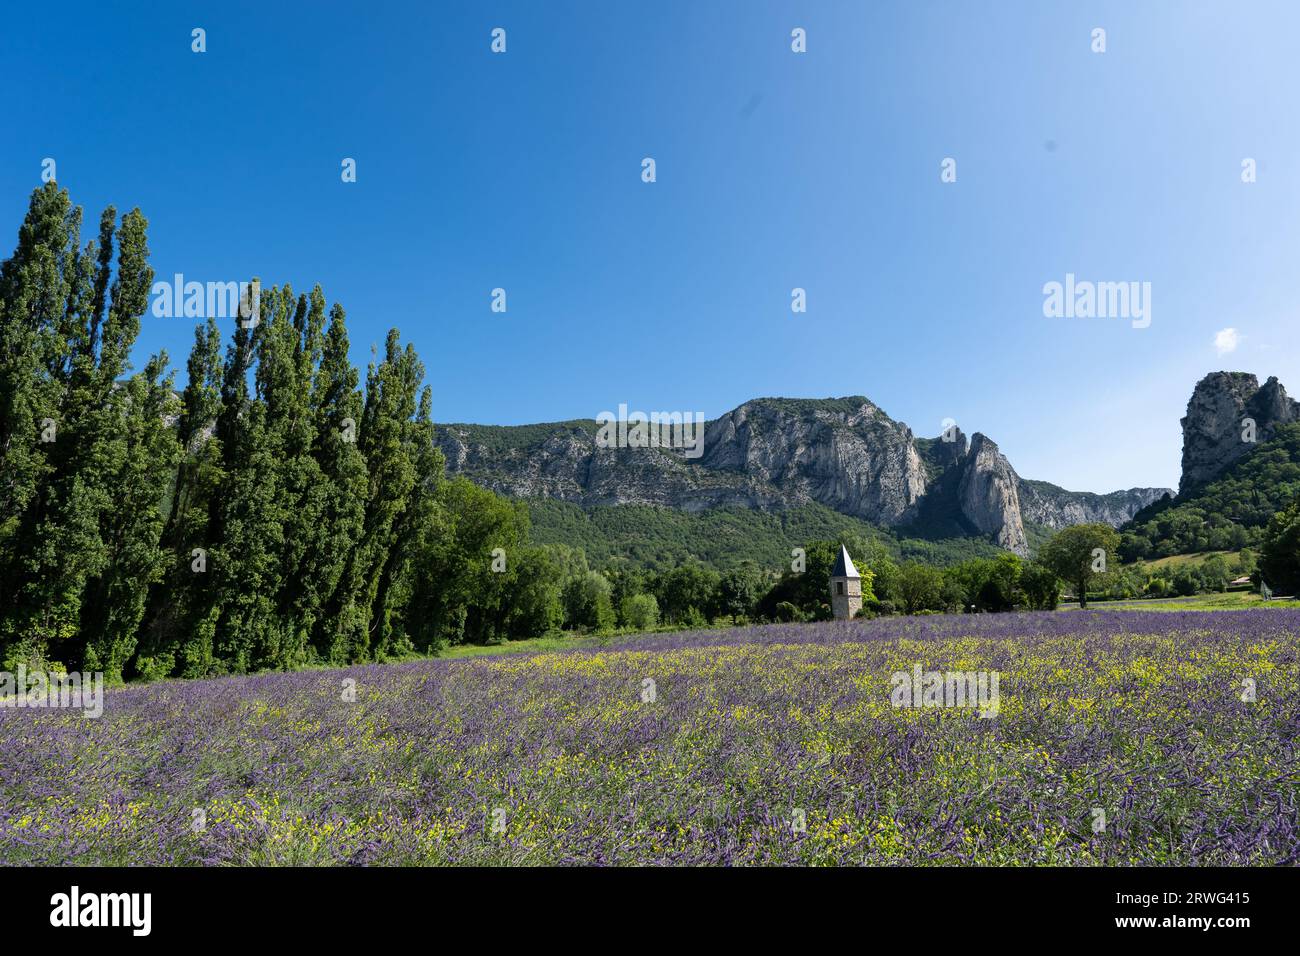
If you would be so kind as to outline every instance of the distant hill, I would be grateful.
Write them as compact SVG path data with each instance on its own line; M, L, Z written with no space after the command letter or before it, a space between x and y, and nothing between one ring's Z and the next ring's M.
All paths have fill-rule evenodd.
M813 505L874 528L888 529L895 540L972 541L1025 554L1045 530L1090 520L1119 525L1168 489L1133 489L1104 495L1068 491L1047 483L1022 480L992 440L978 432L969 438L956 427L933 439L918 438L863 396L827 399L756 398L703 425L702 444L690 454L670 447L603 447L597 440L601 427L594 419L518 426L438 425L437 437L450 471L514 498L568 503L591 512L585 525L565 509L537 509L539 532L574 542L585 532L593 548L616 526L614 513L601 510L636 507L699 515L721 511L759 537L796 513L798 521L827 520ZM659 528L673 521L675 534L700 543L689 547L710 551L698 530L723 524L720 514L692 524L653 511L629 512ZM734 516L747 511L766 517L751 522ZM635 529L624 536L624 548L634 548ZM782 553L789 554L787 531L781 531ZM592 532L593 522L602 522L599 535Z

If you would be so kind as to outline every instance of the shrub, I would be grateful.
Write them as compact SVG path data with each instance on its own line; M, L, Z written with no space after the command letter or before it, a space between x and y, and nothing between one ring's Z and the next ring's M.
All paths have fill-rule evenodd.
M659 609L657 599L651 594L638 594L624 599L620 607L620 615L624 625L639 630L649 630L655 627L659 621Z

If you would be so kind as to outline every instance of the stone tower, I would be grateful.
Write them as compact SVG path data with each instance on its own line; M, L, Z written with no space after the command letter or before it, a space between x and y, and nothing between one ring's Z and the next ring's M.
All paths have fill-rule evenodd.
M841 546L840 552L832 569L830 583L832 612L835 619L846 620L851 619L862 606L862 595L860 575L853 564L846 548Z

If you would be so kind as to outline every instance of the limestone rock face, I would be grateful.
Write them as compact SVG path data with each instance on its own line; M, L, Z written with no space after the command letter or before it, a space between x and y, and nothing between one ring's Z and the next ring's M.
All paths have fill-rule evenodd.
M1235 461L1253 449L1255 445L1243 438L1247 419L1253 420L1256 444L1271 438L1277 426L1300 420L1300 404L1288 397L1285 390L1275 377L1270 377L1261 388L1255 375L1249 373L1220 371L1208 375L1196 385L1181 423L1183 431L1182 471L1179 493L1212 480Z
M1101 494L1085 492L1069 492L1045 482L1022 479L1018 487L1022 519L1054 529L1085 523L1101 523L1117 527L1128 521L1139 511L1169 491L1163 488L1136 488Z
M908 427L892 420L867 399L855 398L847 408L818 408L815 403L751 401L708 424L701 466L710 470L739 473L782 491L792 501L814 500L841 512L891 527L908 519L926 488L925 473Z
M1164 493L1164 489L1140 489L1103 495L1070 492L1043 482L1024 482L989 437L976 433L971 440L955 429L950 439L916 439L908 426L896 421L863 396L833 399L755 399L704 425L702 454L690 458L679 448L596 447L597 424L590 420L523 426L438 425L435 433L451 474L461 474L497 492L518 498L546 497L586 506L645 504L694 511L722 507L742 507L776 511L814 502L881 526L907 528L924 514L936 514L953 526L952 533L983 535L1020 554L1027 553L1026 520L1056 528L1086 520L1118 525Z
M962 515L981 533L992 536L1001 547L1019 554L1028 553L1028 544L1023 525L1019 497L1019 477L993 441L977 431L972 438L959 485L959 497Z

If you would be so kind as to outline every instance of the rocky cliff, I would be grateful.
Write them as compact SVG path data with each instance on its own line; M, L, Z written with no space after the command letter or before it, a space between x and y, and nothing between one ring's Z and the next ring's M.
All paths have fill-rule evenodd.
M856 397L837 403L791 400L759 400L748 402L707 425L701 467L715 473L742 475L762 488L776 488L786 504L814 500L840 511L881 525L892 526L906 522L915 512L917 502L926 490L926 476L909 428L892 420L866 398Z
M992 440L977 432L970 441L958 430L936 439L916 438L905 424L895 421L863 396L837 399L756 399L704 424L702 449L690 457L679 447L604 447L595 420L523 426L441 425L436 435L450 470L511 497L549 497L584 505L652 504L689 511L728 506L780 510L813 501L885 527L943 526L947 533L981 535L1021 554L1027 550L1026 521L1057 528L1087 520L1119 525L1165 489L1136 489L1104 495L1070 492L1047 483L1023 481Z
M995 443L980 433L974 433L964 462L960 463L962 470L958 493L961 513L979 533L992 537L999 546L1020 554L1028 553L1028 546L1020 503L1019 478Z
M1276 377L1270 377L1261 387L1255 375L1249 373L1220 371L1207 375L1196 385L1181 423L1183 432L1182 472L1179 491L1185 492L1215 478L1232 463L1272 436L1277 426L1300 420L1300 404L1289 398Z

